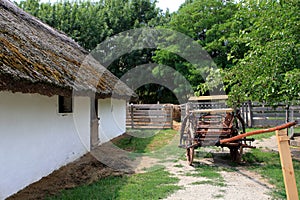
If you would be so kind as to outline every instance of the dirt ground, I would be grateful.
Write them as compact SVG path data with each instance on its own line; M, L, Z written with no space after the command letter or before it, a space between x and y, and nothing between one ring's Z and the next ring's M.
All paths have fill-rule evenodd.
M86 155L76 161L65 166L46 177L22 190L7 200L29 199L43 199L50 195L54 195L65 189L69 189L84 184L88 184L110 175L120 176L126 174L143 172L143 169L151 167L159 162L157 159L146 157L139 158L138 160L128 160L128 156L120 152L116 149L112 149L110 145L107 146ZM199 177L185 176L181 171L192 171L196 168L188 165L185 161L179 161L180 163L164 163L166 169L180 180L178 185L185 187L170 196L165 200L180 200L178 199L192 200L201 197L201 199L214 199L218 198L231 200L234 199L243 199L247 200L256 199L271 199L270 193L273 187L258 174L245 170L242 166L237 168L237 171L229 172L225 171L221 173L226 183L226 187L220 188L220 187L207 184L196 185L191 183L203 180ZM223 166L227 164L218 153L211 158L196 160L196 164L202 164ZM265 140L256 142L256 147L263 147L272 151L277 151L276 137ZM100 160L96 158L106 154L110 151L110 155L117 155L113 158L108 160ZM300 158L299 148L292 148L293 155ZM179 164L185 167L182 168L175 167ZM180 127L175 124L177 129ZM113 166L113 169L109 167L107 166ZM112 162L117 161L116 164Z

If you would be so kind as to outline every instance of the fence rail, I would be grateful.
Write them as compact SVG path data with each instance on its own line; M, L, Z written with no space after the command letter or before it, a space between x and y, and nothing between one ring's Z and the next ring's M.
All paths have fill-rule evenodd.
M241 111L242 115L246 123L249 127L262 127L275 126L279 125L288 121L291 121L300 120L300 106L293 106L279 105L275 107L266 104L254 102L253 103L249 102L242 104Z
M131 104L127 106L126 128L131 128L158 129L162 129L172 128L173 126L173 120L172 116L173 110L173 105L169 104Z

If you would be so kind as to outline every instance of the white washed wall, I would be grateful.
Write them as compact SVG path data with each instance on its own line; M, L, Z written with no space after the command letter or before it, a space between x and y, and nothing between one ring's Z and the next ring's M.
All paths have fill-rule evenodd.
M87 152L89 148L90 113L89 98L85 97L77 97L74 101L74 114L63 115L57 113L57 96L51 97L42 96L37 94L27 94L4 92L0 92L0 199L3 199L30 184L49 174L64 165L78 158Z
M124 100L110 99L99 99L98 104L98 114L100 118L99 129L99 135L100 143L102 144L126 132L126 101Z

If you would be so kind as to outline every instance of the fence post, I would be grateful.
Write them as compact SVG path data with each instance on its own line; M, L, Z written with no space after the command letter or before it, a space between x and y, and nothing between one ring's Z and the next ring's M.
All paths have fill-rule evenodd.
M247 115L245 108L245 103L241 103L241 111L242 117L247 124L246 114Z
M285 120L287 124L289 121L289 105L286 105L285 110L286 108L286 120ZM287 135L289 135L289 132L287 128Z
M253 126L253 117L252 106L252 102L249 100L247 104L248 104L248 109L249 107L248 111L249 109L249 123L248 125L251 129Z
M298 194L295 177L293 165L291 155L289 143L289 138L287 135L287 129L277 130L276 134L280 156L281 163L286 192L287 198L287 200L294 200L298 199Z
M172 129L173 127L173 105L174 104L170 105L170 116L171 124L170 122L171 126L170 128Z
M290 109L291 112L290 113L291 121L294 121L294 108L292 107L291 111ZM290 126L291 134L290 138L292 138L294 135L294 126L292 126L291 128Z
M131 121L131 128L134 128L134 118L133 109L133 105L131 102L130 107Z

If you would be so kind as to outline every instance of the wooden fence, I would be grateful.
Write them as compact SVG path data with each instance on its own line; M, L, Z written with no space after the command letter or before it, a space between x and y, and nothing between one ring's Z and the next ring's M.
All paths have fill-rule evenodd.
M173 126L172 114L173 112L173 105L169 104L131 104L127 106L126 128L135 128L156 129L163 129L172 128Z
M240 107L242 116L245 121L246 125L249 127L271 127L279 125L287 122L294 121L299 121L300 123L300 106L298 105L287 106L285 105L279 105L275 107L263 103L253 102L248 102L243 104L241 108ZM295 129L296 128L300 126L298 125L289 128L288 133L291 137L295 134L299 134L299 128L297 132Z
M266 104L255 102L249 102L242 104L244 105L240 108L241 110L242 116L249 128L250 127L267 127L276 126L288 122L286 121L291 121L300 120L300 106L295 105L293 106L279 105L275 107Z

